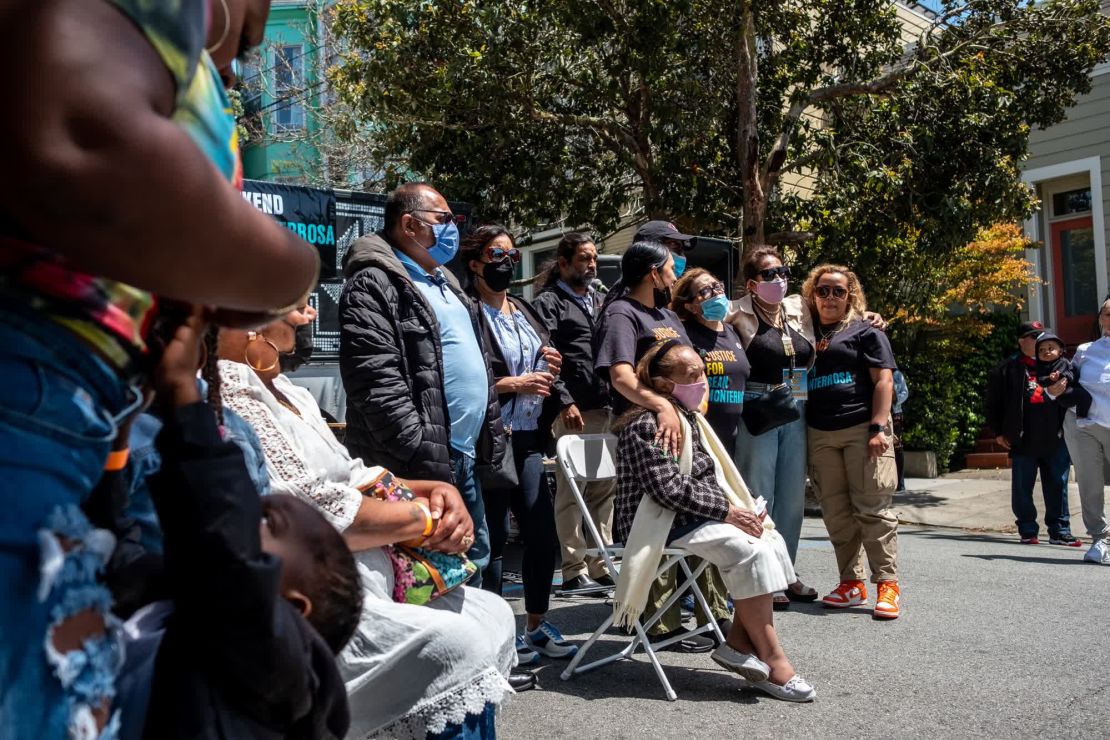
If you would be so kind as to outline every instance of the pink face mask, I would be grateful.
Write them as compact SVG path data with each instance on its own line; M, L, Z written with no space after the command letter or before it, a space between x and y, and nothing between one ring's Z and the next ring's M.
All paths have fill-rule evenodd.
M755 292L761 300L769 304L777 304L782 302L786 294L788 285L786 279L782 278L778 278L769 282L765 281L757 282L755 286Z
M671 395L688 410L693 411L699 411L709 386L706 380L694 383L688 384L675 383Z

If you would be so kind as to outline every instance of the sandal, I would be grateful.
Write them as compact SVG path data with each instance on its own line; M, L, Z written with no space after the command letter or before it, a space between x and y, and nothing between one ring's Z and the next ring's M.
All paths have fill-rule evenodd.
M776 592L773 596L772 606L774 611L784 611L789 609L791 605L791 599L788 595L788 592Z
M787 588L785 595L789 601L803 602L814 602L818 597L818 592L811 587L805 585L799 579Z

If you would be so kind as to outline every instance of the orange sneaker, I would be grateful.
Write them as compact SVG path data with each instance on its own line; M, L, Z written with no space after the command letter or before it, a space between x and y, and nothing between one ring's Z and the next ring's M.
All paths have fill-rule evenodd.
M876 605L873 612L873 619L897 619L900 615L900 589L897 581L883 581L878 583L878 595Z
M865 604L867 600L867 590L863 581L855 580L841 582L832 592L823 597L822 602L827 608L846 608Z

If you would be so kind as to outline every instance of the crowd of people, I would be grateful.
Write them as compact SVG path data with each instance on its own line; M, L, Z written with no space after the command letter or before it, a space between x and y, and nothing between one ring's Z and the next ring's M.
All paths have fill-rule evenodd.
M7 117L2 145L9 168L0 204L0 460L4 516L0 520L0 737L335 737L492 738L505 696L534 687L537 661L570 659L578 650L547 617L557 568L564 596L615 596L621 623L656 615L650 637L669 650L703 654L773 698L807 703L818 693L787 658L774 626L774 610L818 600L833 610L870 605L865 577L875 584L874 619L896 619L902 610L892 496L900 481L895 439L903 390L881 317L868 313L863 288L848 266L821 265L791 294L791 270L778 250L759 245L744 258L742 299L730 301L719 275L685 266L694 240L664 220L643 223L621 261L621 279L603 294L597 289L597 244L587 233L565 233L531 303L509 291L521 255L508 228L485 224L463 237L445 197L428 183L405 183L387 196L382 232L358 239L344 257L339 366L347 399L345 439L339 442L312 395L285 373L302 360L320 266L317 251L238 197L239 158L226 87L235 81L235 60L261 42L269 6L266 0L160 3L131 0L56 0L0 10L12 68L32 69L57 81L50 96L10 75L2 88L20 116ZM1107 563L1101 474L1110 450L1110 338L1083 346L1071 364L1052 354L1050 334L1039 334L1020 367L1004 370L1005 394L1020 386L1019 414L1000 403L999 434L1015 441L1015 471L1056 470L1063 436L1077 461L1086 524ZM715 622L724 641L686 631L673 569L656 578L650 557L612 574L590 550L571 485L560 475L551 491L543 462L565 434L618 434L618 475L584 487L586 509L604 539L657 553L670 544L709 564L698 579L709 610L693 608L698 624ZM807 478L811 478L835 552L838 578L824 597L795 571ZM520 626L502 594L511 513L519 527L524 616ZM1066 509L1054 488L1049 536L1070 543ZM1021 435L1050 410L1063 409L1057 434ZM1022 498L1022 537L1036 542L1036 515ZM1110 337L1110 302L1099 317ZM461 263L462 280L444 266Z

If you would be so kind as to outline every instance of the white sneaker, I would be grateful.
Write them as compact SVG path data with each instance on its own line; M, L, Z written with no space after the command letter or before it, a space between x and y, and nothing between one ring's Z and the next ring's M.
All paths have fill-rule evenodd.
M796 674L782 686L775 684L768 680L751 682L752 686L763 691L769 695L780 700L796 702L809 702L814 700L816 696L815 688L800 676Z
M1082 559L1085 561L1103 565L1110 565L1110 543L1107 538L1103 538L1094 542Z
M769 666L754 655L741 652L726 644L722 644L711 655L712 660L726 669L736 673L749 681L757 682L766 680L769 675Z

